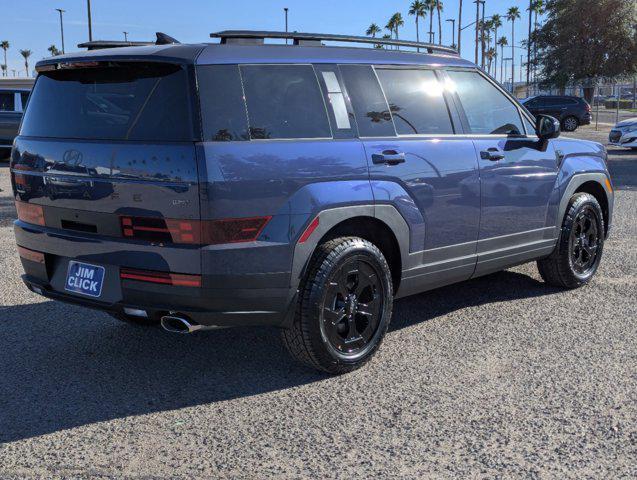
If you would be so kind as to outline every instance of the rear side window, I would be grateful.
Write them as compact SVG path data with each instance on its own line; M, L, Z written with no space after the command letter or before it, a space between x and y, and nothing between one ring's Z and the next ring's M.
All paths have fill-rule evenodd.
M325 105L317 78L311 65L244 65L240 67L247 106L250 137L256 139L332 138L332 135Z
M524 131L518 109L509 99L492 84L478 73L469 71L464 72L456 71L449 71L448 74L452 82L451 88L456 91L466 115L470 130L474 134L496 134L519 135Z
M360 137L395 136L396 133L385 97L372 67L360 65L341 65L340 69L354 110Z
M57 138L160 141L184 141L194 139L187 72L178 65L134 62L101 67L52 71L40 74L30 97L20 135Z
M15 98L14 93L10 92L0 92L0 111L8 111L13 112L15 109Z
M249 140L247 116L238 65L211 65L197 67L197 73L201 106L204 140L216 141Z
M393 119L397 134L402 135L427 134L453 134L453 129L444 96L442 86L438 81L434 72L420 69L377 69L377 73L386 96Z

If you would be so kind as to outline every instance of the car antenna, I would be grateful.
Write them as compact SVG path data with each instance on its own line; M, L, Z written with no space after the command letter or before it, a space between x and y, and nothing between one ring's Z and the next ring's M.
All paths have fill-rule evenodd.
M174 38L162 32L156 32L156 40L155 44L158 45L178 44L182 43L180 42Z

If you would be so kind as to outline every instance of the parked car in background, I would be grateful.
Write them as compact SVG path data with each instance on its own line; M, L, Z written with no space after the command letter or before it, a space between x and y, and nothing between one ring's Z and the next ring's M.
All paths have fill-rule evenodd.
M44 297L103 310L119 319L140 324L161 324L168 332L187 333L218 327L267 325L279 327L290 354L310 366L335 374L359 368L376 352L388 328L395 299L487 274L535 260L546 284L573 289L589 282L600 264L604 242L611 225L614 197L602 144L560 137L559 121L543 114L534 119L509 93L476 66L446 47L393 40L296 33L235 31L218 33L221 44L163 45L118 48L50 58L37 63L38 77L12 155L12 174L18 218L14 226L26 287ZM323 41L370 42L421 48L423 53L384 49L321 46ZM265 38L292 39L293 45L267 45Z
M521 103L534 115L549 115L559 119L563 131L575 131L581 125L588 125L591 121L591 107L584 99L573 96L547 96L541 95L528 98Z
M23 112L28 100L30 91L26 89L0 89L0 159L4 159L9 156L13 141L17 135Z
M616 146L637 150L637 117L624 120L617 123L610 132L609 137L609 143Z

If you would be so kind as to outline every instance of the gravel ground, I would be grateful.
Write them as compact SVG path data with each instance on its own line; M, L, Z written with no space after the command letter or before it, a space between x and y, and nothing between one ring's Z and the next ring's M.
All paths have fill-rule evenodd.
M48 301L28 292L19 281L20 268L9 223L14 215L6 167L0 174L0 268L3 273L0 302L0 478L175 478L261 478L272 476L291 478L495 478L636 478L637 472L637 192L636 155L613 150L611 163L618 188L613 234L605 249L601 268L591 285L572 292L545 287L532 264L398 301L392 326L377 357L362 370L334 379L293 365L279 343L277 331L266 329L230 329L183 337L119 323L104 314Z

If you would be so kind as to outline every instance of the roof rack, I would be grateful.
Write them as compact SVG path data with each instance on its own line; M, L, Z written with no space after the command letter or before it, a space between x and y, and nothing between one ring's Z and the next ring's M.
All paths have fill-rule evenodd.
M90 41L78 44L78 48L85 48L89 50L126 47L137 46L160 45L179 44L180 42L165 33L160 32L156 32L156 42L146 41L127 41L105 40Z
M374 44L379 45L410 47L423 49L429 53L439 52L457 55L458 51L450 47L426 43L404 40L399 40L357 36L298 32L261 31L245 30L227 30L209 34L213 38L220 38L222 44L232 43L239 44L263 44L265 39L292 39L294 45L318 46L322 45L321 41Z

